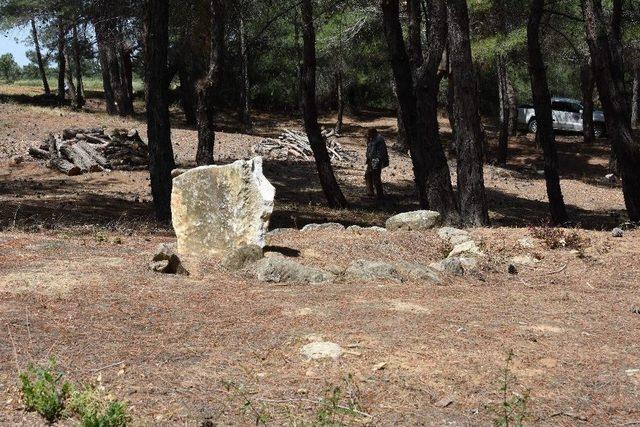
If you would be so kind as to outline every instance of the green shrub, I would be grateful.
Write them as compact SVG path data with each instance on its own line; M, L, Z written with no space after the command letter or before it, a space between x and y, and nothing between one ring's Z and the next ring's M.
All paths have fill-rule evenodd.
M56 362L52 357L46 367L41 367L30 365L27 370L19 375L23 400L25 406L28 411L35 411L48 421L49 423L53 423L63 416L65 407L65 401L69 397L72 387L68 382L62 380L63 374L56 371Z
M126 426L129 420L125 404L116 400L111 399L95 388L91 386L87 386L81 391L74 391L68 404L68 414L77 416L80 420L83 427L122 427Z

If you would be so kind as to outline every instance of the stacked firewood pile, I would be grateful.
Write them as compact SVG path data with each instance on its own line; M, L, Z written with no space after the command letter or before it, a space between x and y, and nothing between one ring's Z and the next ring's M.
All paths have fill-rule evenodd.
M110 136L105 134L103 129L99 128L89 129L72 129L66 129L59 135L50 134L48 138L38 147L29 148L29 153L32 157L47 161L47 166L70 176L107 170L143 170L148 168L148 147L142 140L136 130L114 130Z
M259 144L254 145L253 150L256 154L272 159L278 160L295 159L309 160L313 159L313 153L307 137L305 133L285 129L283 133L277 139L269 138L262 140ZM357 161L357 153L345 149L338 142L334 131L325 131L322 132L325 139L330 158L335 162L353 162Z

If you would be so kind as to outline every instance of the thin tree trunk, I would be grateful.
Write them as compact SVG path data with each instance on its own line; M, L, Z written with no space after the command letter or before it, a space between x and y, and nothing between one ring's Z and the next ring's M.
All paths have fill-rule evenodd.
M537 136L538 144L542 147L544 155L544 165L546 184L552 221L556 225L560 225L566 222L568 218L560 184L560 179L558 169L558 160L553 129L551 98L549 90L545 63L542 54L539 35L541 20L544 12L545 0L530 0L530 15L527 29L529 70L530 74L533 99L537 124Z
M480 120L476 83L471 54L471 46L469 32L469 18L466 0L447 0L451 70L454 80L454 111L456 119L456 135L458 150L458 164L457 173L458 200L463 224L470 226L483 226L488 225L489 221L483 174L483 154L484 136Z
M85 103L83 95L82 69L82 65L80 48L78 36L77 25L77 20L73 22L72 31L72 38L73 54L75 65L76 89L75 104L76 108L81 108Z
M66 65L65 69L66 71L65 76L68 89L73 108L76 108L76 102L77 96L76 87L73 81L73 69L70 62L68 52L65 55L65 59Z
M506 80L507 88L507 97L509 104L510 116L509 131L509 136L517 136L518 124L518 114L517 97L516 90L513 83L511 76L507 70Z
M65 33L64 24L61 18L58 21L58 38L57 43L58 53L57 57L58 67L58 71L57 94L59 102L64 103L66 95L65 87L66 65L66 60L64 52L65 50Z
M220 0L210 0L211 33L210 48L210 62L207 74L197 83L196 88L197 107L196 112L198 135L198 144L196 158L197 165L209 165L214 163L215 127L215 102L217 85L216 80L219 76L220 58L221 49L217 44L221 39L224 40L224 34L220 36L224 31L222 20L223 6Z
M617 32L614 25L612 30L608 31L604 18L601 0L584 0L583 5L583 12L589 48L594 68L594 72L599 95L603 105L607 129L611 139L612 149L618 162L623 184L623 190L627 211L631 221L640 221L640 141L634 138L631 128L630 111L630 106L626 97L622 56L615 53L622 50L620 37L616 36ZM614 0L614 10L621 6L618 0ZM612 25L617 22L612 19Z
M240 96L240 115L241 121L246 130L252 127L252 122L250 108L250 90L249 67L249 60L248 49L246 39L246 33L244 17L242 15L239 20L240 49L241 69L241 76L242 78Z
M337 100L337 118L336 122L335 131L337 134L341 134L343 130L344 122L344 116L345 102L343 92L343 74L341 70L338 70L335 75L336 82Z
M318 123L318 115L316 101L316 37L314 24L312 0L302 0L301 5L302 32L303 42L303 59L300 77L302 108L305 128L314 156L321 186L330 208L342 208L347 206L347 202L336 179L324 138Z
M393 94L396 100L396 108L397 116L396 120L397 124L397 137L396 141L392 147L392 149L398 152L405 154L409 152L408 140L406 130L404 126L404 121L402 117L402 110L401 110L395 83L393 80L392 85Z
M640 127L640 60L637 60L634 66L633 75L633 84L632 107L632 126L636 127Z
M31 22L32 36L34 44L38 65L42 80L44 89L46 95L50 95L51 93L47 78L46 71L42 57L35 20L33 18L29 21Z
M583 106L583 139L585 144L593 144L595 140L593 115L594 109L594 103L593 96L595 84L592 66L589 59L582 66L580 71L581 79L582 102Z
M130 115L135 113L133 102L134 98L133 87L133 65L131 59L131 49L123 44L122 43L119 53L121 77L125 92L126 90L127 108Z
M497 156L497 163L501 166L506 166L508 157L508 144L510 133L510 125L511 121L510 117L511 111L508 96L508 82L506 58L502 55L498 55L497 62L498 86L500 111L499 112L499 134Z
M168 37L169 9L168 1L162 0L146 0L144 4L145 64L145 76L148 138L151 186L156 216L159 221L167 221L171 219L171 208L170 204L172 184L171 172L175 167L173 152L171 142L168 91L168 87L166 79L167 70L169 35Z
M100 64L107 114L114 115L118 113L113 88L111 84L111 79L109 69L109 56L107 50L107 38L105 32L106 31L104 22L100 22L101 17L97 17L93 22L96 35L99 62Z

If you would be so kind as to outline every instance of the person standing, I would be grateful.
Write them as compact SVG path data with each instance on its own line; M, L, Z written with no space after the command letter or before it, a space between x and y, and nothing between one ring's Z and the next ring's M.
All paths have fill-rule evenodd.
M372 197L375 196L379 199L384 199L384 190L381 175L383 169L389 166L389 157L385 139L378 133L377 129L373 128L367 131L366 140L367 144L366 157L366 166L365 179L368 195Z

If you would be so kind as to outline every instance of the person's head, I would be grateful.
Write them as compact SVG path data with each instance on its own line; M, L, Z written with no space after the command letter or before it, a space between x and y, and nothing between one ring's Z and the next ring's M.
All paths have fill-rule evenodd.
M376 128L372 128L367 131L366 138L367 143L371 142L378 136L378 132Z

